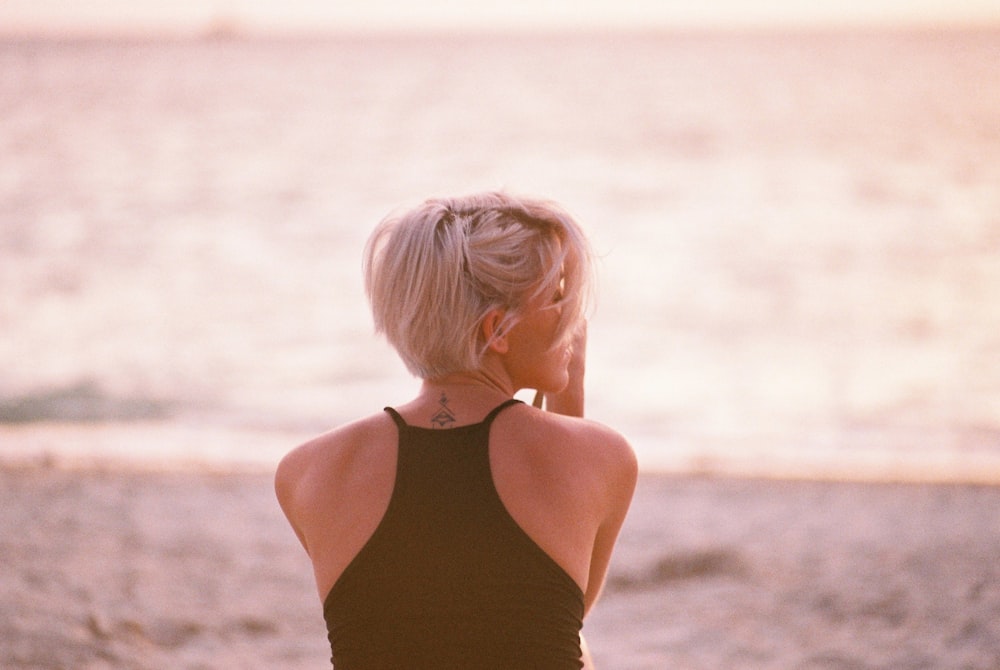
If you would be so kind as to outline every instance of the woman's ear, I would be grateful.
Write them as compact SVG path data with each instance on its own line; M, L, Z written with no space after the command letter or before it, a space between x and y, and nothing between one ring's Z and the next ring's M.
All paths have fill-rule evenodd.
M507 353L509 345L508 344L506 331L501 331L501 326L506 315L505 311L498 308L494 308L488 312L481 322L481 333L486 344L486 350L501 354Z

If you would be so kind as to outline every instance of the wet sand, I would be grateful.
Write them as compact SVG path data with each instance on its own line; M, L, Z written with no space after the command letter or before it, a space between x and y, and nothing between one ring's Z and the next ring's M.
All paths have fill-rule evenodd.
M850 483L675 476L643 474L602 598L584 626L599 668L607 670L755 668L992 669L1000 666L1000 487L962 485ZM157 472L34 465L0 467L0 668L282 668L290 670L329 667L324 627L306 559L274 503L269 473Z

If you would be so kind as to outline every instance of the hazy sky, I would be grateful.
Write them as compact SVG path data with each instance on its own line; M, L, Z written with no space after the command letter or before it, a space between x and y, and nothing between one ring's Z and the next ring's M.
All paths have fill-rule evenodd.
M504 0L420 0L203 0L0 0L0 32L114 32L138 30L199 31L214 23L227 23L249 29L326 29L456 27L507 27L684 26L854 25L859 24L921 25L988 24L1000 25L1000 0L843 0L821 3L798 0Z

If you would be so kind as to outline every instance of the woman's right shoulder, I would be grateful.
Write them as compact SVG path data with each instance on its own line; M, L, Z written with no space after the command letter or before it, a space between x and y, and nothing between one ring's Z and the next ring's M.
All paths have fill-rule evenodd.
M525 440L536 444L545 452L550 454L564 464L568 461L580 466L589 466L607 474L618 472L626 479L632 477L637 468L636 456L630 443L621 433L600 422L585 418L566 416L525 406L517 429Z
M597 472L603 473L602 478L617 479L614 483L629 489L633 488L637 477L638 465L634 449L625 436L605 424L585 418L561 417L569 425L567 430L578 431L577 451L588 460Z

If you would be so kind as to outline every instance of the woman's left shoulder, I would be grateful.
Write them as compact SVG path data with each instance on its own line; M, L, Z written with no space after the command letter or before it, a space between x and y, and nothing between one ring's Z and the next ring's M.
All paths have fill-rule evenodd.
M315 437L291 450L281 459L276 468L274 478L275 492L282 507L290 518L295 515L295 508L302 505L310 506L316 497L335 491L343 478L348 477L367 466L372 457L379 453L375 446L386 439L393 429L391 420L382 413L346 424Z

